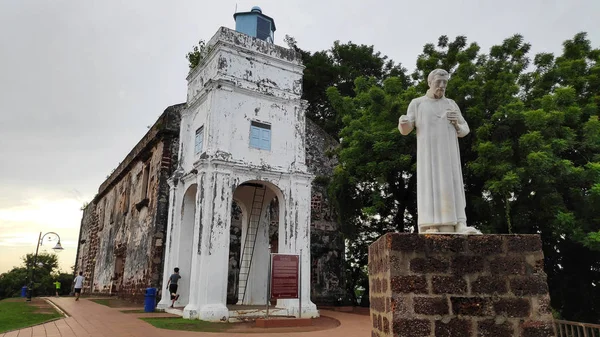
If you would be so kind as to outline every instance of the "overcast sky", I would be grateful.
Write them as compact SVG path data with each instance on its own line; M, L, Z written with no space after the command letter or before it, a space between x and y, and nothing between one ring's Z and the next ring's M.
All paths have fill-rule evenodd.
M286 33L296 38L300 47L312 51L327 49L336 40L370 45L411 70L425 43L436 42L439 35L466 35L469 41L476 41L485 50L518 32L532 45L532 52L560 52L562 42L585 30L596 48L600 47L600 0L448 0L444 1L272 0L168 1L146 0L70 0L0 0L0 273L20 264L20 256L34 252L38 232L54 231L60 234L65 251L59 255L61 267L66 271L74 264L82 204L91 199L106 176L127 154L167 106L185 101L187 66L185 55L199 39L209 40L220 26L235 28L233 14L237 5L238 11L247 11L255 4L276 21L275 43L282 45ZM54 243L45 242L41 250L49 248Z

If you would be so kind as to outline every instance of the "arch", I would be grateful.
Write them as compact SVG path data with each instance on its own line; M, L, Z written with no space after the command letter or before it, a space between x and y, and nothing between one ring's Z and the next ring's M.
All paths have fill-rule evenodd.
M179 298L177 302L179 306L189 304L191 274L193 250L193 243L195 223L197 203L197 195L198 187L196 183L189 186L184 195L181 208L181 221L179 238L177 251L178 251L177 258L174 262L176 267L179 267L182 278L178 290Z
M283 207L284 194L280 188L271 182L260 180L248 180L236 186L233 199L243 210L242 233L240 243L241 243L238 266L238 300L237 304L265 304L267 293L266 285L269 261L269 246L272 242L276 242L280 240L271 240L269 234L270 224L271 204L274 199L278 200L277 206L281 211ZM259 208L255 198L262 194L261 190L264 186L264 197L260 196L262 203ZM284 223L284 212L278 211L279 218L277 223ZM247 237L249 226L253 226L253 235ZM246 245L252 243L252 249L245 249ZM261 212L258 217L258 208ZM229 272L233 273L230 267ZM234 247L230 246L230 251Z
M276 195L280 202L285 202L284 194L283 192L278 186L271 182L263 180L247 180L237 186L236 185L236 189L246 184L260 184L264 185Z

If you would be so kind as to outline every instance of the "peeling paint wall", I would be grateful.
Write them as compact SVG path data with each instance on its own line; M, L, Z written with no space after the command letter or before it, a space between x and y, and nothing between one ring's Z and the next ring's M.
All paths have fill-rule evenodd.
M199 66L191 72L188 78L188 107L183 114L180 134L182 151L180 160L183 172L190 172L198 160L210 158L286 171L305 171L305 130L304 101L300 100L303 67L298 54L288 49L271 44L222 27L209 42L208 47L211 51ZM269 124L271 128L271 150L267 151L250 147L250 125L252 121ZM204 127L203 150L197 154L194 148L196 132L200 127Z
M234 292L229 285L232 203L234 199L246 210L244 218L248 218L248 210L256 206L243 183L249 182L268 185L266 204L259 206L267 210L270 202L275 196L281 201L280 206L277 250L282 253L302 253L302 309L308 318L318 316L315 304L310 301L310 207L311 203L310 186L311 176L306 167L306 138L305 101L301 100L302 66L298 53L222 27L208 44L209 54L188 77L188 105L182 116L180 131L180 155L178 172L171 181L172 191L177 199L181 189L193 181L199 185L193 247L198 247L198 252L191 257L177 255L178 242L168 239L163 280L175 265L191 263L189 282L190 294L188 303L179 302L175 305L184 306L183 317L210 320L227 320L229 312L226 306L228 294ZM270 213L265 211L262 215L252 256L252 266L244 298L240 295L243 288L239 287L238 304L263 304L266 299ZM252 122L269 125L269 148L258 149L253 147L250 141ZM177 216L170 216L168 237L178 238L183 229L183 224ZM288 314L297 315L299 300L280 300L278 306L287 308ZM168 296L164 292L158 307L162 308L170 305ZM243 220L241 247L242 252L248 223ZM170 214L179 214L179 209L170 207ZM249 263L243 257L240 265L242 269Z

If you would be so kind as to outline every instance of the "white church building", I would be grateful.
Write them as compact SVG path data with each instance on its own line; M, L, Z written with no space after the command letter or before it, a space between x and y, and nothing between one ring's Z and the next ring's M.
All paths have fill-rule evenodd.
M181 118L178 168L169 181L170 190L169 213L162 285L166 285L175 267L180 268L179 297L174 306L183 309L183 317L213 321L227 321L232 313L226 303L228 278L232 202L236 203L242 211L241 253L239 271L238 306L264 306L267 302L267 286L269 270L270 252L300 254L301 276L301 299L280 299L274 306L286 315L297 316L302 309L302 318L319 316L315 303L311 303L310 252L311 177L305 162L305 101L301 100L303 68L300 55L294 51L273 44L274 21L255 6L250 12L235 13L236 31L221 27L207 44L208 52L188 77L187 106ZM270 213L267 208L275 199L279 208L276 240L269 236ZM158 309L166 309L172 304L167 290L163 289Z

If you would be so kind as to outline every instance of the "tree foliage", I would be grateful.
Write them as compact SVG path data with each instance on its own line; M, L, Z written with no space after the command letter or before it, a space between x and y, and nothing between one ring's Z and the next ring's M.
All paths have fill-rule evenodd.
M65 295L69 293L73 279L73 274L60 273L58 269L58 258L56 254L42 253L37 254L37 262L33 270L31 269L34 264L34 254L28 254L22 258L22 266L14 268L8 272L0 274L0 299L10 297L15 297L20 296L21 288L28 285L31 274L33 271L34 282L33 287L35 296L46 295L55 295L55 287L53 283L58 279L61 283L61 295Z
M200 64L209 53L211 50L211 48L207 46L204 40L199 40L198 44L193 47L192 51L187 54L186 57L190 71Z
M332 111L321 117L334 124L339 123L341 144L337 152L340 162L330 185L330 194L338 208L344 235L348 238L350 288L366 283L367 246L376 238L389 231L416 231L416 142L414 134L403 138L397 130L398 118L405 113L410 100L424 94L427 88L426 77L435 68L446 68L451 74L447 95L456 101L473 131L460 141L467 207L468 222L487 233L539 233L542 237L553 308L568 319L592 322L600 318L600 217L597 211L600 207L600 124L599 118L600 90L600 49L593 49L584 32L563 43L563 55L539 54L530 59L530 45L519 35L509 37L483 54L478 45L460 36L451 41L447 36L441 36L436 44L426 44L417 59L415 71L408 77L404 69L386 74L352 60L367 56L372 49L357 51L355 46L340 46L337 42L328 54L333 65L347 63L355 68L339 66L335 84L325 91Z
M305 68L303 80L303 93L302 98L308 101L306 115L333 136L337 137L342 127L342 121L336 110L332 108L325 91L330 87L336 87L342 96L352 97L356 96L354 82L358 77L365 76L373 77L380 84L389 77L400 77L403 85L407 87L410 80L406 73L406 69L375 50L373 46L355 44L351 41L343 44L336 40L330 49L312 53L299 48L296 40L292 37L286 35L285 40L289 47L300 53Z

